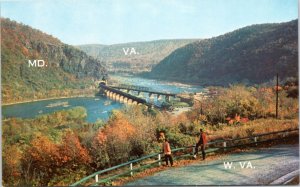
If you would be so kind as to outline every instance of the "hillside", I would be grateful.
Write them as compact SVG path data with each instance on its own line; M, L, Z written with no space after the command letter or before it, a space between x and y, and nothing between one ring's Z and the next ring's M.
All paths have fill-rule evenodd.
M226 85L234 83L239 83L254 84L266 82L274 78L278 71L280 78L298 76L298 19L290 22L275 24L264 24L248 26L220 36L195 42L178 49L173 52L152 69L150 73L144 74L145 77L159 79L187 82L203 85Z
M94 88L94 81L100 79L107 74L105 69L101 64L99 60L96 60L83 52L71 46L65 44L53 37L30 27L7 19L1 18L1 29L2 41L1 45L2 87L2 103L13 103L28 100L32 100L44 98L75 95L86 91L86 88ZM29 67L28 60L32 60L41 59L46 62L47 67Z
M155 65L177 48L182 47L189 43L196 41L196 39L175 39L173 40L160 40L144 42L136 42L120 44L108 45L99 45L95 44L87 45L81 45L77 47L93 57L97 58L102 61L106 62L106 66L109 72L119 72L134 73L148 71ZM133 47L136 54L132 51L131 56L130 53ZM123 48L127 54L124 53Z

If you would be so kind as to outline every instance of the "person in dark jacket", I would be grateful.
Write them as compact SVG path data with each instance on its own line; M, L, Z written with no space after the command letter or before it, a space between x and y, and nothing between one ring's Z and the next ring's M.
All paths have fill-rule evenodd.
M205 146L207 142L206 134L203 131L203 129L200 129L200 133L199 140L196 145L194 156L194 158L196 158L198 153L199 147L199 146L201 147L202 157L204 161L206 157L205 149Z

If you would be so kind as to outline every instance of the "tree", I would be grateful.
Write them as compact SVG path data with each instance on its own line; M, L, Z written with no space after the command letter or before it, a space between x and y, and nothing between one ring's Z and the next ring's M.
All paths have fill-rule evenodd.
M3 179L5 184L8 184L12 186L21 185L19 184L22 173L21 168L21 162L22 154L17 145L14 145L10 146L4 147L3 152Z
M27 181L31 181L33 183L30 185L47 185L48 183L57 171L56 169L59 164L58 160L60 158L58 146L54 144L51 140L45 136L37 136L30 142L31 146L27 148L24 155L22 163L23 163L23 169L28 171L27 177L28 177Z
M95 165L98 167L110 166L127 161L130 157L130 152L132 148L131 142L133 138L136 131L132 124L128 122L121 112L114 112L112 116L108 122L106 126L98 131L94 138L93 145L93 154L95 158L96 156L96 161Z

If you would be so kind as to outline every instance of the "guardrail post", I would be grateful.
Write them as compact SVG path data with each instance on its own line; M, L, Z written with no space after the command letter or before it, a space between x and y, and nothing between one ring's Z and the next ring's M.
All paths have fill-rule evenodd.
M95 176L95 179L96 183L99 181L98 174Z
M226 142L224 140L223 145L225 151L226 149Z
M158 158L159 162L158 163L160 167L161 165L161 154L158 154Z
M257 143L257 137L254 137L254 141L256 144L254 145L257 145L256 141Z
M133 168L133 164L131 162L130 165L130 172L131 170L130 175L133 176L133 171L132 173Z

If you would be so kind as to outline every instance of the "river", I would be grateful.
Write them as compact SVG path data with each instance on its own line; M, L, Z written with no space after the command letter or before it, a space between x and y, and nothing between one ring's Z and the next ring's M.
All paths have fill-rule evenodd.
M124 105L120 103L107 99L103 97L79 97L77 98L67 98L51 100L47 100L25 103L2 106L2 116L5 118L13 117L26 118L33 118L39 115L48 114L57 111L69 109L77 106L81 106L87 109L87 121L93 123L99 119L104 120L108 120L111 110L122 108ZM202 87L198 86L183 84L174 82L162 81L140 78L141 77L125 76L115 75L111 77L121 83L119 84L127 84L146 87L152 90L163 92L178 93L184 92L189 93L200 91L202 90ZM145 98L148 100L150 98Z

